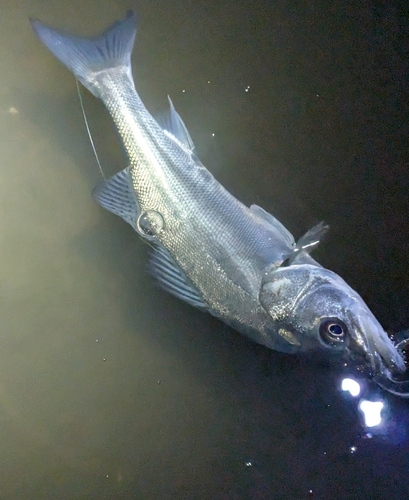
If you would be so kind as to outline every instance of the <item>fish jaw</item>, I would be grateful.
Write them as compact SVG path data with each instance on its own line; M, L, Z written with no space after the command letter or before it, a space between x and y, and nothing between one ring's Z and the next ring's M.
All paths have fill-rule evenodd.
M369 310L360 308L360 310L354 312L354 320L356 325L356 329L354 335L354 340L360 339L351 345L349 354L360 371L366 371L371 378L383 389L397 396L405 398L409 398L409 371L406 366L403 351L409 342L409 338L395 345L391 340L376 319ZM359 359L363 360L360 364Z
M405 361L404 351L409 344L409 337L397 344L393 343L379 325L378 334L373 339L369 341L369 348L371 352L372 364L372 373L374 381L383 389L397 396L404 398L409 398L409 371ZM381 329L384 334L383 336L379 335Z
M369 361L374 374L382 373L385 369L394 374L402 374L406 369L404 359L380 324L361 299L357 306L350 311L351 323L354 325L352 334L355 342L363 351L367 361Z
M397 396L405 398L409 398L409 379L408 368L403 377L399 378L395 377L391 371L385 366L381 366L381 368L378 373L374 375L374 379L377 384L384 389L389 392ZM395 349L403 351L409 346L409 338L407 338L395 345Z

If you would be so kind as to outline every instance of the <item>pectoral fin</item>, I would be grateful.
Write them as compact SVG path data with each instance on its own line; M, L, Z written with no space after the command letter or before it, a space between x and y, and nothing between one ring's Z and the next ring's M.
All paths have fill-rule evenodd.
M131 181L130 171L129 167L127 167L99 185L94 189L92 194L94 199L104 208L120 217L130 224L139 233L136 223L139 213L139 209Z

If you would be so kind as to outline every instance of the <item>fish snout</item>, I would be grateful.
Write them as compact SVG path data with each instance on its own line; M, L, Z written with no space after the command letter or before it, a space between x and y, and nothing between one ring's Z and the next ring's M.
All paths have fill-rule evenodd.
M404 359L402 355L374 316L365 311L364 313L359 315L359 325L361 332L366 344L366 351L371 363L374 374L386 369L393 374L400 374L406 371L406 367Z
M359 320L360 328L365 344L364 350L366 355L367 362L371 364L371 369L374 381L381 387L391 393L400 397L409 398L409 370L405 362L404 352L409 346L409 337L395 345L381 326L376 319L366 315L361 315Z

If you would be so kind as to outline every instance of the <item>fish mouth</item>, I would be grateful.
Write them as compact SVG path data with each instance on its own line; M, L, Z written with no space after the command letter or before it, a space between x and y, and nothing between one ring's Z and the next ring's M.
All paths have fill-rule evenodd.
M376 373L375 371L373 378L378 385L387 391L397 396L404 398L409 398L409 371L407 367L403 372L399 373L395 372L390 369L383 363L382 364ZM404 356L404 352L409 348L409 336L394 346L398 353L402 352L402 356Z
M391 393L404 398L409 398L409 371L406 366L404 353L409 347L409 336L395 345L373 315L367 311L359 315L358 324L355 330L356 335L353 335L355 342L363 348L365 360L370 364L372 378L382 388Z

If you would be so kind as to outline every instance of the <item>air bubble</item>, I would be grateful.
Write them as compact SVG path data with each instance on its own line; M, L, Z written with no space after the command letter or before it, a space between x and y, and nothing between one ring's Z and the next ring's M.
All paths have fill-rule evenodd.
M137 225L138 229L142 236L152 237L151 238L155 237L163 230L164 226L164 220L162 215L158 212L154 210L148 210L141 213L137 221Z

